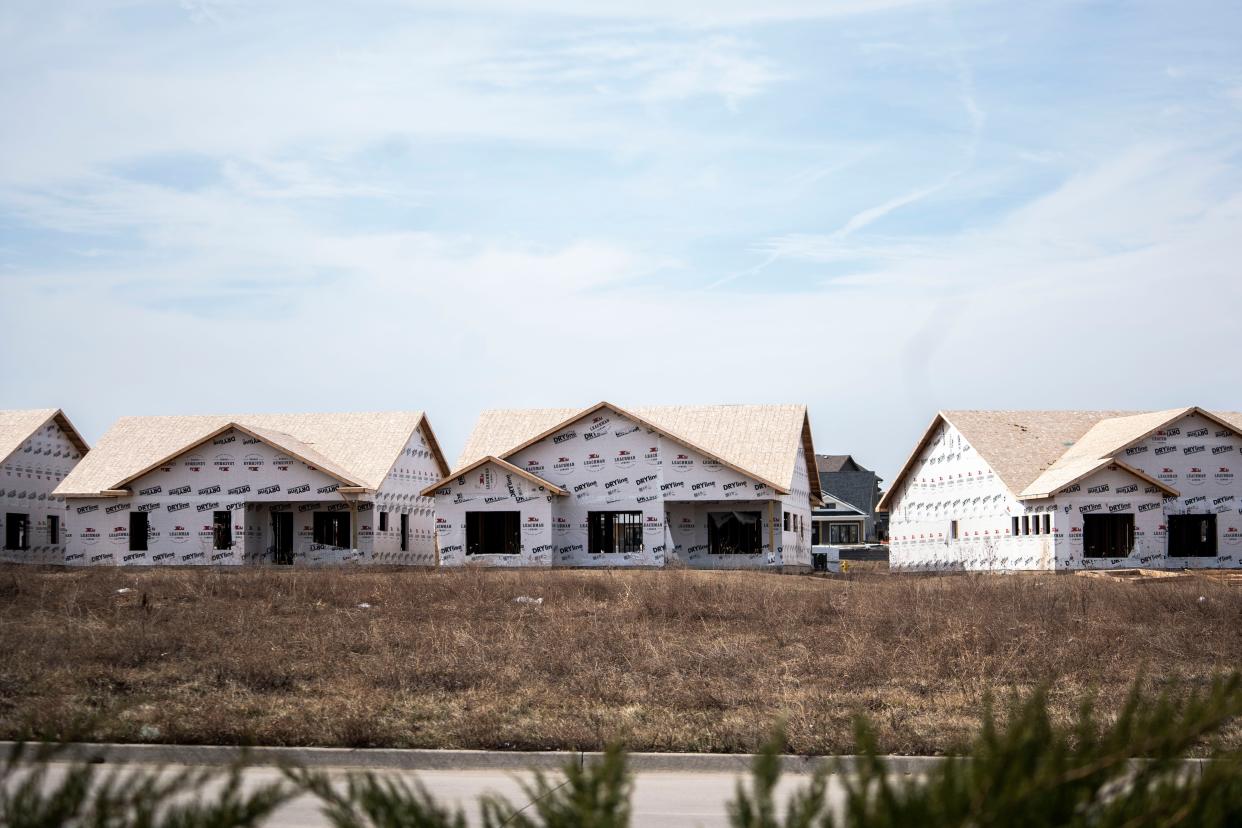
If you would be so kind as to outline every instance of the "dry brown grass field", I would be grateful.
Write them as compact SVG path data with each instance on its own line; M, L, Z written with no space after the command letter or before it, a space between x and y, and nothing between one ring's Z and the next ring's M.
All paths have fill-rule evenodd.
M1071 715L1083 693L1094 690L1104 711L1118 705L1137 673L1157 684L1203 685L1214 675L1242 667L1242 590L1202 577L1130 583L1058 575L921 577L888 575L871 568L838 578L688 571L531 571L52 569L0 567L0 738L241 744L533 749L596 748L618 738L632 750L733 752L755 750L778 717L785 719L791 752L849 752L855 713L871 716L884 751L933 754L961 747L976 729L983 699L1049 682L1058 715ZM514 603L520 595L544 598L541 605Z

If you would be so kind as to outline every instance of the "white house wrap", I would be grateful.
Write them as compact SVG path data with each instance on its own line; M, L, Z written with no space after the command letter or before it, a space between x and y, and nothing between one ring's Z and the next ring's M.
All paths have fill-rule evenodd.
M64 499L52 492L88 451L88 445L59 409L0 411L0 538L4 539L0 552L0 561L49 564L63 563L65 554Z
M723 406L622 409L606 402L584 409L486 411L481 417L454 473L422 492L435 496L440 561L444 565L482 564L502 566L661 566L675 560L694 568L810 568L810 507L819 497L807 411L801 406Z
M95 449L55 491L67 499L67 563L103 565L180 564L236 565L246 563L301 564L358 563L435 565L432 501L418 492L447 469L427 419L417 411L367 414L245 415L122 418L103 436Z
M1242 564L1242 490L1234 471L1242 448L1242 414L1188 408L1154 412L1078 411L948 411L938 414L879 506L890 513L890 567L895 570L1044 570L1110 568L1233 568Z

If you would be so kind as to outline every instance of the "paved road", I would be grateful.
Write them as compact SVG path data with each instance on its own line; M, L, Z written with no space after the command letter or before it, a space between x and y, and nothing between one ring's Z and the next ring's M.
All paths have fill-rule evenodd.
M661 772L647 771L635 775L634 794L632 805L634 826L704 826L708 828L727 825L726 803L733 798L740 774L724 772ZM427 770L414 772L387 772L420 779L438 800L444 803L457 803L464 809L471 825L479 825L476 798L485 793L501 794L514 803L526 803L518 779L530 779L530 774L496 770ZM266 824L272 828L295 828L328 825L319 813L319 802L307 795L289 802ZM278 780L281 776L278 770L268 767L252 767L245 771L244 781L247 787ZM807 776L788 774L781 779L780 800L792 789L805 783ZM53 763L50 781L58 779L68 765ZM830 795L835 805L840 803L840 785L830 784ZM350 769L324 768L333 778L343 778ZM102 772L118 766L103 765ZM179 766L167 766L166 771L176 770ZM125 765L126 768L154 766Z

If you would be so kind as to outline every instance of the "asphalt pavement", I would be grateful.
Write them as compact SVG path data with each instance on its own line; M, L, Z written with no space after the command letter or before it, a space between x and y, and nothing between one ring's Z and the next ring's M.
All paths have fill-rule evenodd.
M744 770L733 771L695 771L691 772L639 771L634 774L634 794L631 800L634 826L655 828L666 826L702 826L709 828L728 825L726 804L734 797L738 781L745 778ZM480 825L477 798L486 793L502 795L515 804L528 804L519 781L532 779L532 772L501 769L471 769L464 770L375 771L379 773L420 780L440 802L461 806L471 825ZM318 800L304 794L283 806L266 824L271 828L298 828L329 825L320 813ZM243 786L248 789L282 779L281 770L271 766L252 766L243 771ZM809 777L804 774L786 774L779 790L781 800L797 786L805 784ZM316 769L325 772L335 780L343 780L348 773L359 771L356 767L321 766ZM113 769L157 769L155 765L113 764L104 762L98 767L103 774ZM50 764L49 786L62 777L69 765L60 761ZM840 804L841 787L834 778L830 783L830 795L834 804ZM184 765L157 766L166 774L180 770Z

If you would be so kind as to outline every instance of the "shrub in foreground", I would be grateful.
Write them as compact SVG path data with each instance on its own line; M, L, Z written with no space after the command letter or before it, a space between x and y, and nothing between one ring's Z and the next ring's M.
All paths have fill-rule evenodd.
M98 764L74 763L57 773L55 748L43 747L32 750L17 744L0 770L0 825L16 828L181 828L222 828L260 825L297 792L294 788L279 781L243 790L241 765L225 771L192 768L179 771L159 771L146 768L119 769L101 773Z

